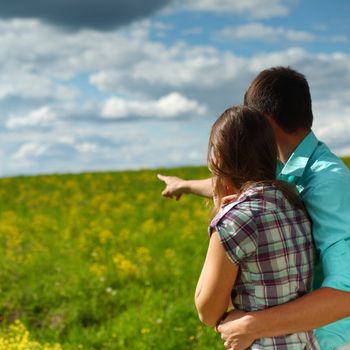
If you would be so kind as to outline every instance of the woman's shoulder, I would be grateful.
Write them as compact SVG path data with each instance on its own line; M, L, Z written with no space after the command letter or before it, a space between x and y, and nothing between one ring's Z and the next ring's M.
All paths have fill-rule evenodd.
M257 187L256 185L254 188L251 187L240 194L236 199L231 202L224 205L216 215L213 219L210 225L210 231L218 225L223 224L227 224L227 222L234 222L238 225L242 225L247 222L252 220L257 221L260 215L266 210L266 205L262 202L264 202L264 193L262 193L262 186Z
M241 193L239 197L234 201L223 206L212 221L210 226L214 227L223 222L234 221L240 226L246 222L253 222L258 225L262 220L265 221L265 217L273 215L277 213L293 210L291 205L282 192L282 191L272 184L256 184L251 186Z
M245 211L249 211L256 215L263 214L267 212L272 211L278 210L283 207L287 205L286 198L280 189L273 184L268 184L262 183L260 184L256 184L249 187L241 194L239 203L236 208Z
M295 191L291 188L283 188L288 184L279 184L278 181L276 183L266 184L259 184L250 188L246 191L244 195L245 199L242 204L243 208L245 205L255 211L255 214L265 214L273 212L300 211L300 208L295 207L295 203L291 199L291 194L295 194L297 200L299 195L295 189Z

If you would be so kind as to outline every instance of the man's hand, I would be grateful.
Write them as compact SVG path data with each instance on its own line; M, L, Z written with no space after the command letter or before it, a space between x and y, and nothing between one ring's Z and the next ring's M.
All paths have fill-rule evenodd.
M173 176L166 176L159 174L157 176L159 180L164 181L166 186L166 187L162 192L163 197L172 198L175 196L176 200L179 200L183 194L187 192L187 190L185 186L185 182L183 179Z
M249 316L244 312L237 310L231 310L225 319L221 321L220 325L217 327L217 331L221 334L221 338L222 338L224 342L224 346L228 349L235 350L242 350L246 349L254 342L255 338L253 335L248 333Z

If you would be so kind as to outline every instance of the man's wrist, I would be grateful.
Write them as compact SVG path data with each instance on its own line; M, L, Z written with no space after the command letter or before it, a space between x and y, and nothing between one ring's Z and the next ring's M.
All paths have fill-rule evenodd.
M251 312L252 313L247 313L242 319L243 323L244 331L247 336L252 339L259 339L263 337L262 332L263 331L261 328L261 323L259 323L255 313Z

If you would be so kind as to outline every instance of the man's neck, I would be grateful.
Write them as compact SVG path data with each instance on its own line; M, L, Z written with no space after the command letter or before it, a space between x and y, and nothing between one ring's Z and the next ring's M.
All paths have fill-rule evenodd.
M280 160L285 164L287 162L291 155L298 146L303 140L310 131L311 130L301 130L294 133L287 133L282 130L278 130L276 133L277 144L279 155Z

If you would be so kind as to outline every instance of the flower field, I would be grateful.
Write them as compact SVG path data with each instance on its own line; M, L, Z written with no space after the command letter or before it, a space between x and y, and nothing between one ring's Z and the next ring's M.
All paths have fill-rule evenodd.
M223 349L219 337L211 330L201 325L197 317L193 302L194 289L207 246L207 226L211 209L206 200L192 196L183 197L180 202L165 199L160 196L163 185L156 177L156 171L124 172L6 178L0 180L0 349L56 350L67 349ZM163 172L188 177L205 177L209 174L204 168L171 169Z
M0 179L0 350L72 350L123 349L142 350L195 349L208 350L223 349L222 343L213 330L201 325L197 317L193 301L194 290L207 247L207 230L211 208L206 200L193 196L185 196L178 202L162 198L160 194L164 185L156 179L156 171L145 170L136 172L86 173L75 175L59 175L7 178ZM160 172L188 178L203 178L209 175L204 167L159 170Z

